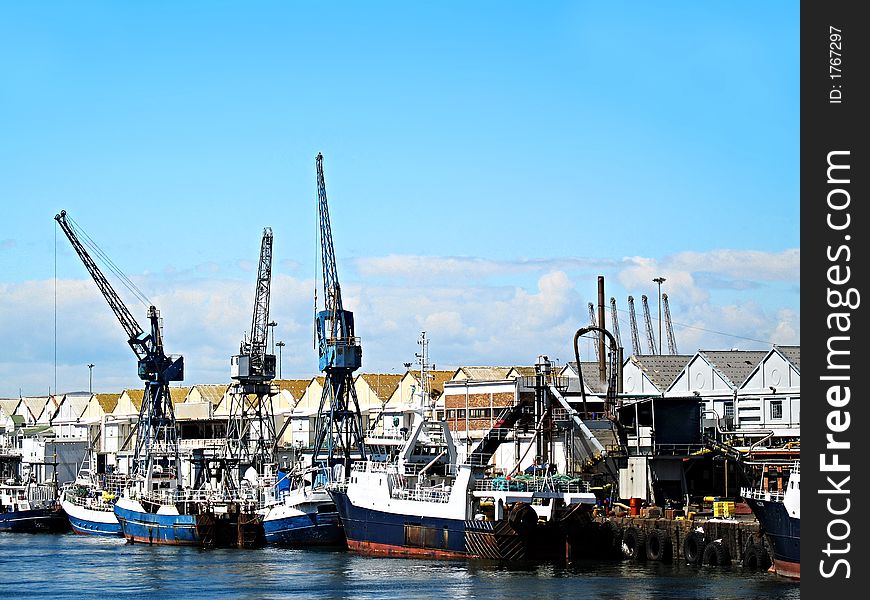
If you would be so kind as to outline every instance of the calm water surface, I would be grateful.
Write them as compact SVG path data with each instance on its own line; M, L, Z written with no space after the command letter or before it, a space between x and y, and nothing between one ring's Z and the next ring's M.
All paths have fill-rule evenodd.
M344 552L268 548L257 550L207 550L127 544L123 539L104 539L72 535L37 535L0 533L0 598L59 597L153 597L216 598L346 598L456 600L471 598L509 598L660 599L799 599L799 586L770 574L744 572L739 568L698 568L655 563L607 562L582 562L568 566L547 563L512 568L484 561L432 561L362 557Z

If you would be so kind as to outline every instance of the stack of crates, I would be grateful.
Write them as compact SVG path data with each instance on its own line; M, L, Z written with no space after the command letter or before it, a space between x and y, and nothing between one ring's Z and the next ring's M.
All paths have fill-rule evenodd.
M716 499L713 503L713 517L721 517L725 518L734 516L735 512L735 502L732 500Z

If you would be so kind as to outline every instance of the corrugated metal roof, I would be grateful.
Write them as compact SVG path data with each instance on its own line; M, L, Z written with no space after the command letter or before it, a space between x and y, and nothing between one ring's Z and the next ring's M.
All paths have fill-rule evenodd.
M630 359L644 372L656 388L661 392L663 392L668 389L693 357L693 355L633 355Z
M137 411L141 410L142 405L144 396L144 389L128 389L124 391L130 399L134 407Z
M384 401L388 400L397 387L403 376L404 375L392 374L363 373L359 375L380 400Z
M277 386L280 390L289 392L293 398L297 400L301 398L310 383L311 379L295 379L293 380L273 380L272 384Z
M521 376L526 377L536 376L536 366L514 366L513 369L517 371Z
M699 352L712 366L718 370L733 387L740 387L763 358L767 355L769 351L743 351L739 350L719 351L709 351L703 350Z
M41 415L48 397L22 397L21 401L35 420Z
M121 394L113 393L102 393L100 394L95 394L96 399L104 413L108 414L114 412Z
M800 369L800 346L786 346L776 345L775 347L794 365L799 373Z
M72 419L76 419L80 417L84 411L90 399L90 395L71 394L65 396L56 414L55 418Z

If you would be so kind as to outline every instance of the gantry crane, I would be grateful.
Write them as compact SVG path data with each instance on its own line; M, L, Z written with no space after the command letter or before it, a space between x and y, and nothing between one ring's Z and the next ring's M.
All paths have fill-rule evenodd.
M179 460L175 417L169 391L169 382L183 380L183 357L165 355L161 323L158 310L152 304L148 308L147 314L150 324L150 333L145 333L99 268L79 238L78 232L99 255L105 256L72 219L68 219L65 211L61 211L55 218L128 336L128 343L138 359L138 375L145 383L144 396L140 410L134 457L131 475L143 479L146 486L150 486L152 476L172 477L180 487ZM118 270L109 262L110 266L123 277Z
M611 309L611 314L613 333L615 338L617 342L617 346L621 348L622 344L619 326L618 314L616 301L615 297L611 297L610 301Z
M648 303L648 299L646 295L642 295L642 305L647 336L647 339L651 355L655 355L659 354L658 349L656 345L655 338L652 326L650 312Z
M590 321L590 325L592 328L594 342L593 344L597 363L600 359L599 348L599 340L598 342L599 334L595 328L597 327L594 304L590 302L588 305L588 309ZM580 367L578 364L578 370Z
M665 292L662 296L664 315L668 344L669 354L673 355L677 355L678 353L669 307L668 296Z
M634 355L639 355L643 354L640 342L638 327L636 316L635 304L633 296L629 295L628 298L630 325L633 348Z
M273 235L270 227L263 230L250 333L241 343L239 354L231 357L231 376L234 381L228 391L230 406L227 435L227 459L239 467L240 480L248 467L254 467L259 475L267 475L274 463L275 430L271 381L275 378L276 363L275 355L267 352L270 299Z
M359 339L355 337L353 313L343 308L333 243L321 153L317 153L316 162L316 179L317 185L324 299L325 309L316 313L315 323L319 356L319 368L326 375L318 413L312 460L312 466L318 468L325 462L330 469L330 476L335 475L334 467L339 464L343 465L345 477L349 471L352 453L356 452L360 458L365 458L360 409L353 382L353 373L361 366L362 350Z

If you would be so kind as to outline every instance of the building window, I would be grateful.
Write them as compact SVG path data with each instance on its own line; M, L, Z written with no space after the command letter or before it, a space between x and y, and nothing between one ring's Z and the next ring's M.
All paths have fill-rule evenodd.
M725 405L725 418L734 418L734 403L732 402L726 402Z
M771 419L783 419L783 409L782 400L772 400L770 406L770 411Z

